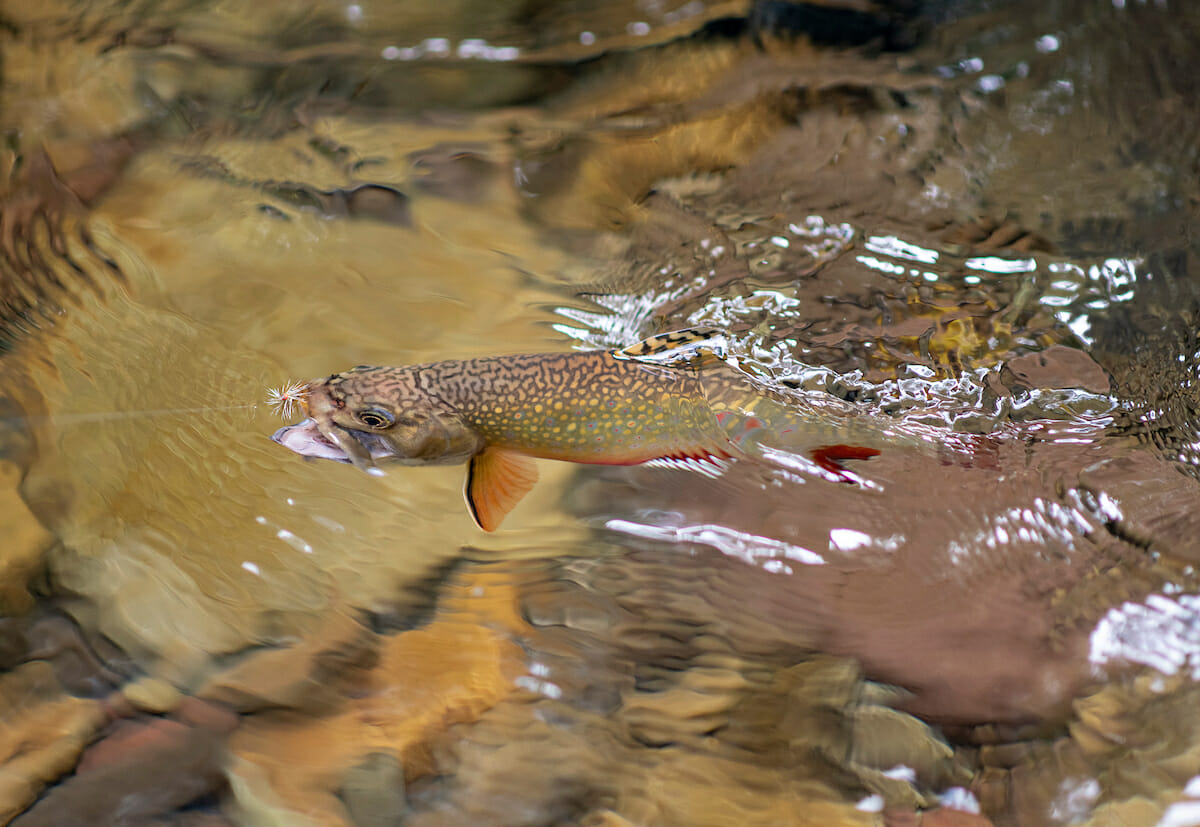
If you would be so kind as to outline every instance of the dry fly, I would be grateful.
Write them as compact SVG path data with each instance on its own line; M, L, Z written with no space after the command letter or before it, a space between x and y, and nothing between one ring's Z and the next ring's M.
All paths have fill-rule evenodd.
M278 388L269 388L267 400L275 413L286 419L291 419L295 414L298 407L302 407L309 393L309 383L297 382L289 382Z

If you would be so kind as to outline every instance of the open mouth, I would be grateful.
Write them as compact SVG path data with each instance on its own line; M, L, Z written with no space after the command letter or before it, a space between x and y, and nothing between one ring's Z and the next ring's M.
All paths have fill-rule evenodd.
M309 418L299 423L281 428L272 435L272 440L305 457L327 459L343 462L355 462L344 449L324 434L314 419ZM394 452L390 445L378 435L342 428L337 428L338 435L353 439L365 449L365 453L372 460L394 457ZM373 471L378 470L368 467L364 470Z
M344 462L351 462L349 455L321 433L314 419L309 418L297 424L280 428L271 436L272 440L303 456L316 458L329 459Z

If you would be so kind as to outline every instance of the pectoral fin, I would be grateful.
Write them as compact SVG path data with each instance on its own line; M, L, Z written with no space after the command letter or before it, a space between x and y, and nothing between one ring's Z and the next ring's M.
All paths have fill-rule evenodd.
M500 525L504 518L532 488L538 479L536 463L531 458L515 452L494 448L488 448L472 458L469 464L465 488L465 494L469 510L478 526L486 531L493 531Z

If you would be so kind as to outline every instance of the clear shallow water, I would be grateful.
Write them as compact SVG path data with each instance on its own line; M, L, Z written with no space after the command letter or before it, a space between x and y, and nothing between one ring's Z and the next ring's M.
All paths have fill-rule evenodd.
M817 25L781 6L545 7L530 23L504 5L439 10L316 5L258 12L120 7L5 9L3 262L5 516L18 539L4 564L6 765L19 780L0 804L21 823L67 823L81 812L250 823L868 823L981 809L977 823L1185 823L1196 776L1196 306L1190 237L1194 211L1194 14L1153 4L1058 3L990 9L969 4L870 24L899 51L803 44L788 27ZM627 344L659 330L717 325L753 381L824 417L828 435L858 434L856 417L892 439L880 457L852 465L856 486L833 480L797 444L711 480L687 472L541 464L542 481L495 535L475 530L461 501L462 467L391 470L382 480L333 463L307 463L266 439L279 423L262 402L266 388L352 366Z

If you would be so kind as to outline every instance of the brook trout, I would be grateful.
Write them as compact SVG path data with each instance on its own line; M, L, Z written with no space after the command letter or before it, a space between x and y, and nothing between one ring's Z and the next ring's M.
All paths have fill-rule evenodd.
M301 455L349 462L369 472L380 473L374 461L385 459L408 465L468 463L465 495L470 513L482 530L493 531L538 479L533 457L603 465L649 464L683 468L716 476L745 451L740 434L766 427L761 418L796 420L781 404L753 391L745 377L728 368L713 371L692 369L697 361L710 356L711 331L684 331L656 336L625 350L503 356L398 367L358 367L303 386L294 396L309 418L279 430L271 438ZM878 453L877 449L827 445L813 455L824 468L836 467L838 459L865 458Z

